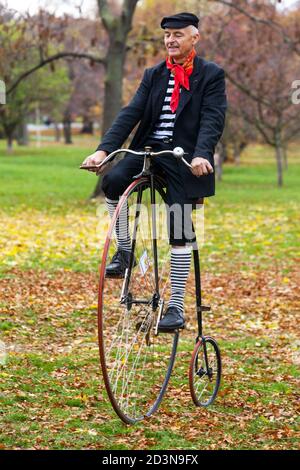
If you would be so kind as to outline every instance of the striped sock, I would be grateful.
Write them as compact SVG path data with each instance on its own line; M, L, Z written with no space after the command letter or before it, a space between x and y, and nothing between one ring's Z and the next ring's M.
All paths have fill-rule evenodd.
M118 219L116 223L116 233L117 243L118 249L126 251L131 251L131 241L129 231L129 219L128 221L129 210L127 200L121 210ZM113 200L105 198L108 210L111 218L112 218L118 203L118 200Z
M181 248L173 248L172 246L171 253L171 297L168 306L175 306L179 308L183 314L184 310L184 299L186 282L189 274L191 259L191 246L186 246Z

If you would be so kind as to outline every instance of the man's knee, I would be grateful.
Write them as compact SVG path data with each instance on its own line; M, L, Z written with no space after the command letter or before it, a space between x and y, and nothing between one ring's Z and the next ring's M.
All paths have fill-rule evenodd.
M103 176L101 186L103 191L106 196L111 199L118 199L120 195L124 192L128 184L121 172L115 167L111 169L108 173Z
M166 205L167 211L167 221L168 233L171 246L172 245L184 246L187 243L193 243L196 239L191 216L192 210L192 204L181 204L175 203L170 206L168 204Z

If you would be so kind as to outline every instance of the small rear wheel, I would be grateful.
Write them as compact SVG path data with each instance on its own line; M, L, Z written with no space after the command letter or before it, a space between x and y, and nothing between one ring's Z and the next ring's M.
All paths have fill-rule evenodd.
M219 389L221 378L221 356L219 348L216 341L211 337L202 337L196 344L191 359L189 371L189 381L191 396L196 406L200 406L207 407L212 404L216 397Z

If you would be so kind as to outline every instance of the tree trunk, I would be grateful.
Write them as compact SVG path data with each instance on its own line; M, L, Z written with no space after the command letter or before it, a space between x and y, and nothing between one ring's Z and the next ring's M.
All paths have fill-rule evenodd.
M122 13L117 16L109 9L108 2L104 0L98 0L99 12L106 30L109 36L109 45L106 57L105 86L104 95L104 103L102 129L102 137L110 127L113 121L122 107L122 86L126 53L127 36L132 26L132 20L136 5L138 0L123 0ZM97 184L91 197L94 198L101 195L101 177L99 177Z
M118 113L122 105L122 92L123 70L125 58L125 49L124 44L112 43L109 48L107 57L108 58L105 80L105 90L104 107L102 129L102 137L110 127L114 119ZM101 180L105 173L105 171L98 179L95 189L91 197L94 198L99 196L102 194L101 185Z
M7 151L8 153L12 153L13 143L13 134L8 134L7 137Z
M11 154L13 149L13 140L15 137L15 131L17 124L15 123L8 124L5 120L5 115L3 119L1 119L1 120L4 137L6 138L7 148L7 153Z
M13 141L15 137L15 134L16 124L9 125L4 122L3 124L3 128L6 139L7 145L7 153L11 154L13 150Z
M108 60L105 78L104 110L103 114L102 135L109 129L114 119L120 110L122 103L122 91L123 73L125 57L125 45L118 42L116 42L110 45L108 53Z
M18 145L28 145L29 141L29 139L27 125L25 118L24 117L18 126L17 131L17 139Z
M283 155L284 169L287 170L288 168L287 150L287 145L284 145L283 148Z
M55 139L55 142L60 142L60 139L61 135L59 126L57 122L54 122Z
M216 147L215 153L214 156L215 169L216 173L217 181L221 181L222 180L223 166L224 157L224 153L225 145L220 142L219 142Z
M238 167L240 164L240 148L238 142L234 142L233 145L233 152L234 162Z
M275 150L277 166L277 178L278 186L281 187L283 186L283 148L281 138L280 131L276 131L275 134Z
M217 154L214 155L215 161L215 167L216 171L217 181L221 181L222 179L222 155L217 153Z
M84 116L82 125L81 134L89 134L93 135L94 131L93 125L93 121L88 117Z
M228 147L226 143L222 143L222 162L224 162L228 161L229 157L228 159Z
M64 115L63 123L63 127L65 142L65 144L70 144L74 143L72 142L71 123L71 118L69 113L67 111Z

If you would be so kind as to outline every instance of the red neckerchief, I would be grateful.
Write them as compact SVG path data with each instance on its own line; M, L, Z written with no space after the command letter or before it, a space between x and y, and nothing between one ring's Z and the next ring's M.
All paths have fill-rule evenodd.
M173 59L168 56L166 59L166 64L167 68L171 70L171 72L174 76L175 84L171 99L170 106L173 113L175 112L177 108L179 103L180 89L180 85L181 85L188 90L190 89L189 82L189 77L193 71L193 67L194 57L196 56L196 52L194 48L193 48L182 65L180 64L173 63Z

